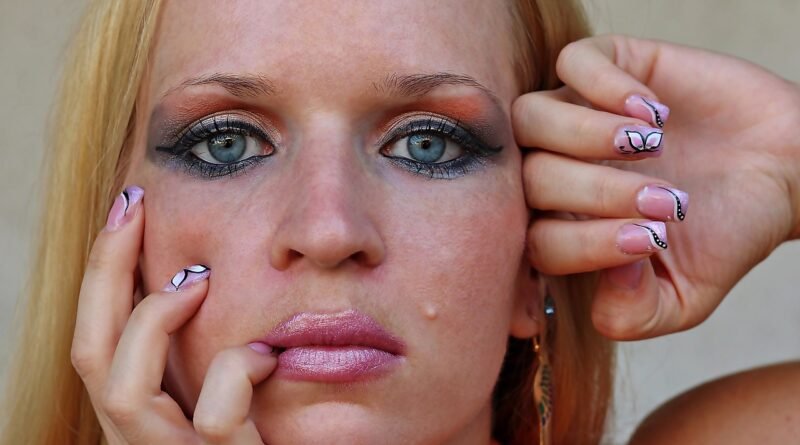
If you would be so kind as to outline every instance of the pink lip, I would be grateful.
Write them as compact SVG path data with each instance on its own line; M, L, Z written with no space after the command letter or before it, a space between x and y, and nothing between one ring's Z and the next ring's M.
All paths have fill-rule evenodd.
M405 347L401 341L387 332L372 318L354 309L331 314L307 313L298 313L279 325L262 340L274 348L283 350L278 357L278 367L274 375L288 379L336 383L350 382L383 375L389 371L402 360Z

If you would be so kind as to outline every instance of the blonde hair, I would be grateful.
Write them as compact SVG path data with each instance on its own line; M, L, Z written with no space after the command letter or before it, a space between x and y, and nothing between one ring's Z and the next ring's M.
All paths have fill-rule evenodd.
M127 141L134 122L137 92L147 69L148 58L156 29L161 0L93 0L89 6L71 48L60 91L46 170L46 190L37 254L19 331L20 340L9 376L3 413L2 444L38 444L95 445L102 442L102 432L86 389L71 365L70 352L79 292L87 258L96 233L101 230L108 209L126 171ZM558 326L552 349L555 382L555 443L598 443L601 436L611 385L611 347L594 332L589 315L592 279L572 277L553 281L551 290L558 303ZM582 11L576 0L518 0L512 2L512 13L517 25L514 34L519 51L515 65L522 92L556 87L555 62L559 52L567 43L589 34ZM494 434L506 444L534 443L537 432L530 388L535 361L528 341L512 342L496 392Z

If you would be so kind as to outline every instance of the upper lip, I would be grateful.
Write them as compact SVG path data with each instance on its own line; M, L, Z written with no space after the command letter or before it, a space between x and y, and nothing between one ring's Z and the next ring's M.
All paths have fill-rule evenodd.
M295 314L274 328L263 340L267 344L279 348L290 348L304 346L362 346L380 349L395 355L403 354L405 348L403 342L389 333L377 322L369 316L354 309L335 313L314 313L304 312Z

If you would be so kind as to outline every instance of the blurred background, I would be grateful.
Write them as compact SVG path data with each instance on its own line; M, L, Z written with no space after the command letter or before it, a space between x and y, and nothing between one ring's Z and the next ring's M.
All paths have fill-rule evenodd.
M800 358L800 242L782 246L743 280L706 323L688 332L648 341L620 344L615 409L610 423L607 444L624 444L636 424L657 405L694 385L726 374L764 364ZM42 136L58 77L64 48L86 0L3 0L0 27L0 120L5 125L4 137L0 138L0 250L0 377L5 375L13 340L11 324L17 300L28 272L36 224L40 168L44 142ZM612 32L667 40L735 55L762 65L788 79L800 82L800 28L800 0L586 0L587 9L598 33Z

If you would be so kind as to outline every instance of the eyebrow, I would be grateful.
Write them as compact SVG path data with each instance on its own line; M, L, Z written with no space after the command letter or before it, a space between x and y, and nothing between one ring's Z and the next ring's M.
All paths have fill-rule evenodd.
M438 72L434 73L402 74L393 73L386 76L379 82L373 82L373 87L376 92L384 94L411 97L419 97L424 96L436 88L445 85L462 85L477 88L489 98L495 106L502 109L502 103L492 90L483 85L471 76L446 72ZM168 90L163 96L164 97L190 86L211 85L220 86L236 97L249 98L265 95L277 95L277 90L273 82L267 76L248 74L214 73L184 80L181 84Z
M467 75L444 72L438 72L436 73L399 75L395 73L388 75L380 82L373 83L373 86L377 92L391 95L395 95L417 97L424 96L437 87L445 85L461 85L473 87L482 91L497 106L502 109L502 103L493 91L483 85L474 78Z
M212 74L189 78L177 86L170 89L163 95L164 97L190 86L211 85L221 86L234 96L244 98L276 94L276 89L273 83L266 76L247 74L215 73Z

